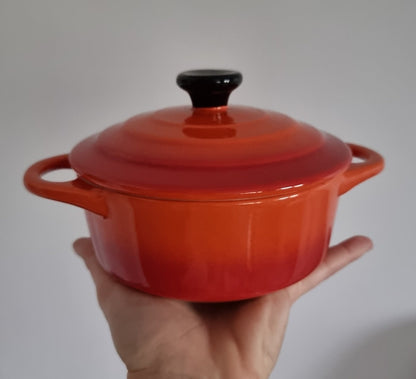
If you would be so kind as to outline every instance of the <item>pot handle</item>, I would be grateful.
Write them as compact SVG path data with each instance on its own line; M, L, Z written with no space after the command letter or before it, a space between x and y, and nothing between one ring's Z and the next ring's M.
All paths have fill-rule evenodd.
M71 168L67 154L44 159L30 166L25 173L24 178L24 184L29 191L37 195L42 197L67 203L75 205L104 217L107 216L108 210L104 195L104 190L93 186L79 178L70 181L62 182L53 182L42 179L42 175L55 170Z
M348 169L344 172L339 190L339 195L341 195L348 191L358 184L379 173L384 167L384 160L382 156L376 152L363 146L352 144L348 144L352 152L353 157L362 159L364 161L357 163L351 163Z

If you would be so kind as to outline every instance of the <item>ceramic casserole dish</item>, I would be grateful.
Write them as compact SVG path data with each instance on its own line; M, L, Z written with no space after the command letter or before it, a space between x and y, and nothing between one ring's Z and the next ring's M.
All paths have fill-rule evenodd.
M24 181L28 190L39 196L75 205L84 209L98 260L104 269L126 285L151 294L193 301L225 301L251 298L285 287L305 277L321 262L327 251L339 196L383 169L383 159L378 153L365 147L346 143L327 133L277 112L227 104L230 93L241 83L242 77L239 72L224 70L196 70L180 73L176 82L191 95L192 106L179 106L137 115L83 140L68 154L45 159L32 165L25 174ZM70 167L78 174L75 180L61 183L48 181L42 177L46 172ZM361 159L358 163L352 161L353 157Z

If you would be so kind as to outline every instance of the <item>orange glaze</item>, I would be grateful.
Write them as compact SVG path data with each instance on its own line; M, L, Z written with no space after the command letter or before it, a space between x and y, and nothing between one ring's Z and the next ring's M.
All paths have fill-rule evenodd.
M181 73L177 79L178 85L190 94L193 106L173 107L134 116L78 143L69 154L45 159L34 164L25 173L24 182L28 190L40 196L78 206L86 210L88 223L98 259L105 270L130 286L152 294L195 301L223 301L249 298L282 288L303 278L319 264L327 250L339 196L383 170L384 160L379 154L365 147L345 143L334 136L280 113L242 106L227 105L229 95L242 81L241 73L227 70L197 70ZM78 175L77 179L61 183L51 182L41 178L46 172L71 167ZM352 163L352 157L362 158L360 163Z
M88 223L98 258L105 270L131 286L153 294L193 301L224 301L248 298L282 288L303 278L317 266L326 253L337 204L337 186L327 181L305 191L289 192L285 196L246 201L198 202L178 202L146 199L118 194L111 194L109 217L105 218L87 211Z

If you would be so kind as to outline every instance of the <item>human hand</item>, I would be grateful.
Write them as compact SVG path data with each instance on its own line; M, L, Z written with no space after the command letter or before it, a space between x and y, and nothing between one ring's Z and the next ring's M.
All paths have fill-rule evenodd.
M330 249L324 261L306 278L286 288L258 298L236 302L208 304L187 302L153 296L129 288L121 284L103 270L96 259L90 238L83 238L74 242L74 249L84 260L96 285L98 301L108 322L116 349L128 369L128 379L151 378L173 379L178 378L204 378L215 379L254 378L263 379L268 378L277 360L286 328L290 309L293 303L301 296L372 248L372 242L367 237L355 236Z

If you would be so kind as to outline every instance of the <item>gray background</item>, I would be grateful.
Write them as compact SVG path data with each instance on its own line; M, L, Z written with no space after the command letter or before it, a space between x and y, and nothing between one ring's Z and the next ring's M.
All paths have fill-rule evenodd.
M25 191L21 182L24 169L38 159L67 152L81 139L134 114L167 106L189 103L187 95L175 86L175 75L184 69L206 67L236 68L243 72L244 84L232 95L231 102L278 110L305 121L349 141L372 147L385 155L387 165L383 174L355 188L341 198L332 243L354 234L369 234L375 241L375 250L302 298L293 308L284 346L272 378L294 379L405 379L416 378L416 262L413 237L415 233L415 129L416 2L410 0L296 1L78 1L23 1L1 0L0 17L1 237L2 245L0 271L0 378L27 379L124 378L125 369L114 351L107 326L96 302L92 282L81 261L72 253L71 244L74 239L87 233L83 212L77 208L35 197Z

